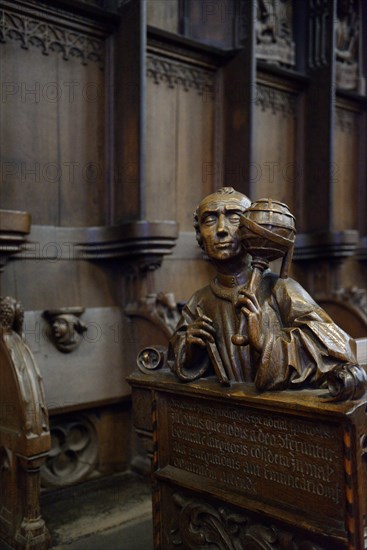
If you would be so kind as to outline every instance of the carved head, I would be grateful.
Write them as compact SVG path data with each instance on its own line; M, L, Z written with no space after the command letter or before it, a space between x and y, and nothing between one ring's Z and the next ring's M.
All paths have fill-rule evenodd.
M194 213L194 226L198 243L212 260L227 260L239 254L241 250L241 244L238 233L240 217L247 209L251 203L248 197L241 193L236 191L231 187L224 187L204 198L200 203Z

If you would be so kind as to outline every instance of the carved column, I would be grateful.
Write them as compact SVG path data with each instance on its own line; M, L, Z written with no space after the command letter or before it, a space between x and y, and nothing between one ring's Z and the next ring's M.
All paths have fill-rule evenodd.
M224 167L223 171L224 177L223 185L231 184L234 188L251 196L253 190L250 188L251 182L251 169L253 158L253 131L254 103L256 83L255 36L254 24L256 11L255 2L251 1L241 4L240 16L242 38L240 47L232 59L223 69L223 163Z
M304 231L319 231L332 229L332 211L331 204L334 161L333 133L334 129L335 91L334 46L335 42L333 22L336 15L336 0L309 0L308 29L308 68L310 75L310 83L308 91L306 121L306 138L307 148L305 152L305 161L307 186L304 199L306 206Z
M29 546L38 550L47 550L50 546L51 542L49 534L44 521L41 515L40 500L40 470L45 461L46 456L44 453L38 456L29 458L21 455L17 456L19 477L18 486L20 490L21 503L20 508L23 512L22 520L15 535L15 539L19 548L28 548Z

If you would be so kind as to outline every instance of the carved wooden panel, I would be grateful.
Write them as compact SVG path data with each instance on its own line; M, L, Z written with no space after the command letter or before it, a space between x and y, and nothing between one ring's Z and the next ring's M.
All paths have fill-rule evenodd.
M287 391L274 394L258 394L251 385L230 388L224 391L214 379L199 380L192 384L181 384L165 369L148 373L134 373L129 380L138 396L136 426L146 439L152 429L154 482L153 510L155 529L155 549L210 547L215 543L219 548L242 549L292 550L300 548L335 550L364 547L364 530L366 526L366 501L364 492L359 489L366 484L366 470L364 466L366 419L365 399L341 403L325 400L324 390ZM150 423L147 407L142 403L150 390L152 398Z
M177 301L186 301L200 278L204 285L208 279L208 268L201 260L201 254L193 232L193 212L203 196L211 192L215 181L223 177L223 165L217 155L215 143L218 119L218 90L216 68L210 63L196 60L192 52L182 51L170 56L152 51L147 54L147 114L146 137L147 148L146 167L146 214L148 218L176 219L180 225L179 249L175 248L169 261L164 263L161 269L154 273L154 287L157 291L168 290L174 294ZM182 253L186 259L183 268Z
M297 136L297 98L296 94L264 84L258 83L256 90L255 100L256 104L255 112L254 159L251 176L253 193L252 200L269 196L286 203L290 207L291 211L295 211L297 193L299 189L302 170L300 159L296 156Z
M336 108L335 125L335 158L333 180L333 194L334 198L333 207L333 223L335 230L358 229L359 221L359 207L358 203L359 189L358 183L359 173L359 116L358 112L340 107Z
M1 143L2 207L28 209L32 214L33 223L41 223L51 225L99 225L105 222L104 194L105 162L105 83L106 73L102 68L104 63L106 30L89 23L88 19L76 17L72 22L65 13L49 9L46 16L41 8L26 15L15 6L1 10L1 38L0 51L2 100L0 105L2 122Z
M179 29L179 0L147 0L147 24L168 31L177 33Z
M130 346L132 355L138 352L138 342L131 326L118 307L113 308L95 308L87 309L81 317L86 329L81 336L81 341L77 349L66 354L56 348L54 344L50 328L41 311L27 312L25 318L25 333L26 339L33 352L43 376L49 411L61 410L80 407L103 402L120 399L128 394L129 390L125 380L126 375L121 367L124 363L125 358L123 350ZM80 378L80 383L75 384L75 377Z
M358 91L363 93L365 86L363 82L362 69L362 59L363 53L362 38L363 34L362 15L361 5L359 0L338 0L336 16L334 23L335 29L335 46L336 68L336 86L341 89Z
M90 422L87 416L79 415L74 415L70 418L57 417L51 420L50 432L51 436L51 448L47 458L40 472L42 485L46 487L58 487L82 481L92 474L96 469L98 454L98 441L95 429L92 422Z
M148 85L147 90L147 130L146 139L149 146L147 152L147 217L154 220L158 216L164 219L176 218L180 225L180 230L192 230L192 211L201 198L212 189L214 166L214 97L215 75L213 70L156 55L149 54L147 60Z
M256 57L260 60L277 65L283 65L291 67L295 66L295 46L293 24L293 11L296 5L290 0L285 0L281 2L269 2L262 0L257 0L256 33Z
M327 546L317 544L309 537L295 534L289 529L279 527L276 523L260 518L239 510L228 504L217 502L208 503L205 499L196 498L195 494L177 489L166 487L162 491L164 500L170 505L161 512L168 515L171 523L171 529L163 534L162 547L172 550L195 549L200 545L201 548L210 548L213 543L218 548L257 550L301 550L305 547L309 550L327 550Z

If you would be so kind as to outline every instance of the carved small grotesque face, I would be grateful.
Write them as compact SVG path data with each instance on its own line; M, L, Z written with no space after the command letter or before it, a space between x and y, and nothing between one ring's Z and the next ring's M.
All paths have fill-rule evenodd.
M238 256L241 252L241 243L238 232L241 215L250 204L249 199L240 193L235 192L226 195L215 193L205 198L200 204L198 208L198 219L200 231L201 242L206 253L212 260L219 261L229 260Z
M60 317L55 320L52 325L52 329L53 335L56 341L61 342L66 342L71 339L73 340L72 335L73 331L72 327L68 322L68 320Z

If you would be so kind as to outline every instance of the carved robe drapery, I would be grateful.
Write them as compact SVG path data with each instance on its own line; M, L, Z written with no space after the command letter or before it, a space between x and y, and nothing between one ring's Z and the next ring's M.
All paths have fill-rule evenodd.
M326 374L339 365L355 362L352 339L330 319L301 286L291 278L281 279L268 270L264 275L257 295L262 311L262 331L264 335L264 345L260 354L246 346L235 346L230 338L239 331L239 317L235 308L239 290L247 278L247 273L243 273L240 277L219 275L207 286L196 292L185 307L176 331L170 342L169 363L172 369L182 380L189 381L210 373L211 367L208 354L204 348L198 348L195 355L189 362L186 356L185 335L188 326L197 316L197 308L214 321L216 332L215 342L230 381L254 382L260 390L281 389L289 385L296 387L304 382L319 384L324 380Z

